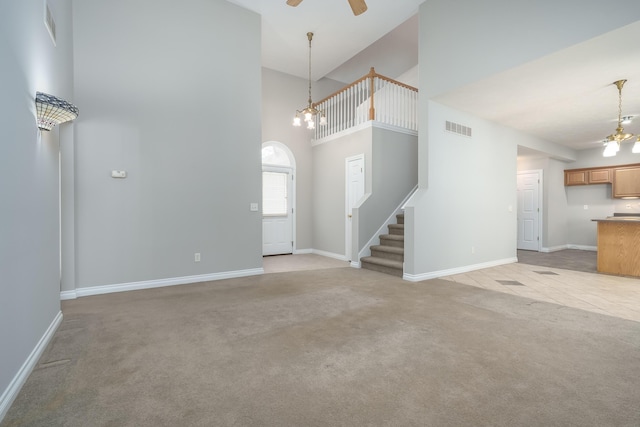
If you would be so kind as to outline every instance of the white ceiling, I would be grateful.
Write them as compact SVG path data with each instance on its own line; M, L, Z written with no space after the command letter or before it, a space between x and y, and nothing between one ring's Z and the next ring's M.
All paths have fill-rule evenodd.
M625 127L625 131L636 134L640 133L640 42L640 21L632 24L521 66L490 77L435 98L438 102L547 140L579 150L599 147L606 136L614 132L617 125L618 105L618 91L613 81L628 79L622 91L622 116L629 115L639 117Z
M286 0L227 0L262 15L262 65L267 68L308 79L308 47L307 32L313 32L312 51L312 79L315 81L327 75L417 13L419 5L425 0L365 0L369 10L358 16L354 16L347 0L304 0L296 7L287 6ZM349 83L367 73L371 63L353 79ZM417 45L417 26L414 39ZM417 49L414 65L417 64ZM343 72L337 75L344 77Z
M439 96L434 100L446 105L550 141L580 150L599 147L604 138L615 131L618 105L618 92L613 82L620 79L628 79L623 89L622 114L639 117L632 123L624 126L627 132L640 134L640 42L640 21L567 49ZM312 77L314 81L325 77L349 83L366 74L372 65L378 73L394 78L418 63L418 7L425 0L367 0L368 10L360 16L353 16L347 0L305 0L296 8L286 5L286 0L228 0L262 15L262 63L265 67L303 78L308 78L308 30L315 33L312 45Z

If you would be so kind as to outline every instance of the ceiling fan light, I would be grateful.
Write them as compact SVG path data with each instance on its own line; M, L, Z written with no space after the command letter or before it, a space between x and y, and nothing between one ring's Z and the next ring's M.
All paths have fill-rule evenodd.
M634 144L632 148L632 153L636 154L640 154L640 137L638 137L638 138Z
M313 120L309 120L307 123L307 129L315 129L315 122Z
M327 125L327 119L325 115L323 114L320 119L320 125L322 126ZM638 143L635 144L638 145Z
M297 127L301 126L301 120L299 116L297 115L296 115L293 120L293 126Z

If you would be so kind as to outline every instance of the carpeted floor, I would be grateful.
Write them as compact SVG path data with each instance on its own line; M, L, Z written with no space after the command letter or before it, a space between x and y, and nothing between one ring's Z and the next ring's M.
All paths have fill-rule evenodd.
M640 426L640 323L440 280L411 283L386 275L350 267L324 270L266 274L262 276L82 298L63 302L64 322L1 425L10 426L512 426Z

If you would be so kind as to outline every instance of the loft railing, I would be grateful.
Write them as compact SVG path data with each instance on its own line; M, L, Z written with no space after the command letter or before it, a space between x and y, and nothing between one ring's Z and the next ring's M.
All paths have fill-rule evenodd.
M385 124L399 127L414 131L418 131L418 89L378 74L377 74L372 66L369 73L342 89L312 105L317 109L323 111L327 119L327 125L315 127L315 139L319 140L371 120L377 121Z

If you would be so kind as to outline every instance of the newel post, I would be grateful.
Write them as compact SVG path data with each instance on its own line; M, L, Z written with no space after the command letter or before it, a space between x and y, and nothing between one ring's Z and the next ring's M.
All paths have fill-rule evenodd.
M375 120L374 96L375 86L375 72L374 67L371 67L369 75L370 83L370 103L369 116L369 120Z

